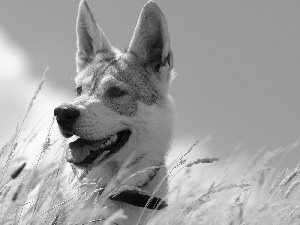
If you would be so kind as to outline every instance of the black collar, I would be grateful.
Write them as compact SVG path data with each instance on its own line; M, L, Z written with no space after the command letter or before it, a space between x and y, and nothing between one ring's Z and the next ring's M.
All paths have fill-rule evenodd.
M125 203L139 207L145 207L149 209L158 210L160 210L167 207L168 205L166 202L161 199L156 197L152 197L148 195L141 194L135 191L124 191L116 195L110 197L111 200L116 201L124 202Z

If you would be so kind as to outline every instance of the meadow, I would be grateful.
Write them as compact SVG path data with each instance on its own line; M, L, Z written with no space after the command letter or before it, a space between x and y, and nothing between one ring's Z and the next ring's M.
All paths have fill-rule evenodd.
M168 163L169 174L164 181L170 183L170 192L167 201L169 205L164 211L150 218L147 224L151 225L182 224L194 225L199 224L226 224L230 225L241 224L245 225L250 224L300 224L299 192L300 176L300 164L290 168L282 168L279 161L284 159L293 152L300 150L299 142L293 143L289 146L278 148L272 151L258 150L256 154L249 156L243 153L242 147L234 149L228 158L195 158L191 160L189 156L194 150L195 146L205 144L210 138L205 138L182 150L183 153L181 157ZM91 194L98 190L91 184L83 184L91 187L86 193L78 193L78 182L74 182L72 175L65 175L62 171L68 167L64 160L63 154L66 143L63 138L53 138L53 127L56 126L55 118L49 123L45 125L38 121L30 129L24 124L44 84L44 76L29 104L27 112L16 128L14 133L0 149L0 224L58 224L57 220L69 216L76 217L80 216L80 202L90 201ZM88 221L83 224L97 224L100 220L106 224L113 224L112 219L124 216L121 210L108 219L101 218ZM31 156L32 160L28 161L27 156L33 143L38 141L38 133L45 133L41 143ZM93 202L95 209L104 205L107 195ZM116 186L119 180L114 180L112 186ZM269 163L276 158L275 163Z

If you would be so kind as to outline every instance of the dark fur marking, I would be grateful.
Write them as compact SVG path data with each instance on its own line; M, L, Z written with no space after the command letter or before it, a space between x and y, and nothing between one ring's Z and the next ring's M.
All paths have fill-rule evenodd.
M119 113L117 114L128 116L132 116L136 115L137 109L138 103L137 105L137 100L134 96L128 95L118 98L109 98L106 93L105 94L103 97L103 101L105 105L113 110L113 111Z
M154 76L148 72L145 68L146 66L138 60L137 56L131 52L123 55L120 59L115 65L118 72L114 76L115 78L128 84L132 87L134 93L138 98L141 101L148 105L154 104L158 98L158 94L159 95L154 86L153 82L150 78Z
M131 52L127 52L117 59L114 57L99 60L99 57L96 56L93 61L88 67L83 78L92 76L92 80L90 86L86 92L89 96L95 96L102 98L104 104L118 114L126 116L132 116L136 115L138 104L138 100L148 105L154 105L160 97L160 95L155 88L153 80L155 74L151 74L143 63L139 61L137 56ZM111 98L105 94L105 89L97 93L101 80L106 76L112 76L119 82L127 84L131 89L125 90L128 94L119 98ZM117 82L115 86L119 86ZM99 94L103 95L100 97Z
M93 74L93 78L92 82L93 86L90 91L89 96L93 95L97 90L100 82L103 77L105 73L109 68L109 67L117 61L116 59L112 59L108 61L105 62L107 63L103 63L103 61L97 62L94 63L97 65L91 66L91 71ZM100 67L97 66L99 63Z

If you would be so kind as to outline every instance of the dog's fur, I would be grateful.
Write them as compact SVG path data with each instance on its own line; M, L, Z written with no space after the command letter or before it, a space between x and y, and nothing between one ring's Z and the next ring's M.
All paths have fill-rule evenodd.
M95 182L102 196L108 196L101 204L102 208L92 209L98 197L92 197L82 205L80 211L81 223L100 218L106 219L119 209L123 209L127 219L116 219L116 224L136 224L140 217L142 225L150 213L157 212L153 209L146 209L118 201L111 200L109 196L118 189L119 191L132 190L166 200L167 190L165 159L172 138L173 122L173 106L171 98L168 93L168 87L172 77L173 60L166 20L159 6L154 1L149 1L144 7L140 15L131 41L125 54L114 48L96 22L86 2L82 0L80 3L77 22L77 45L78 49L76 59L78 73L75 79L78 95L75 99L58 107L55 113L62 134L72 142L74 137L78 136L85 140L102 140L122 130L130 130L131 134L128 140L122 148L102 160L97 164L81 166L75 163L82 161L91 151L85 146L72 152L67 148L67 158L81 183ZM99 191L94 194L99 196ZM62 114L67 112L67 116Z

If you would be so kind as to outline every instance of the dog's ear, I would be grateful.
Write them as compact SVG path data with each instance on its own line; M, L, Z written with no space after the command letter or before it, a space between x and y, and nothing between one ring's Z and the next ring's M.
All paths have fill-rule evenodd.
M78 13L76 29L77 31L77 53L76 57L77 71L78 72L85 68L86 64L90 62L94 58L95 54L99 53L99 52L115 54L114 53L113 49L109 41L101 29L95 21L94 17L87 4L85 0L81 0Z
M173 69L173 59L172 52L170 48L170 40L168 32L167 22L165 17L162 11L158 5L152 1L148 1L142 10L139 17L133 36L128 49L129 52L134 52L139 58L143 63L150 64L154 71L154 72L158 74L160 79L168 82L170 78L169 72Z

